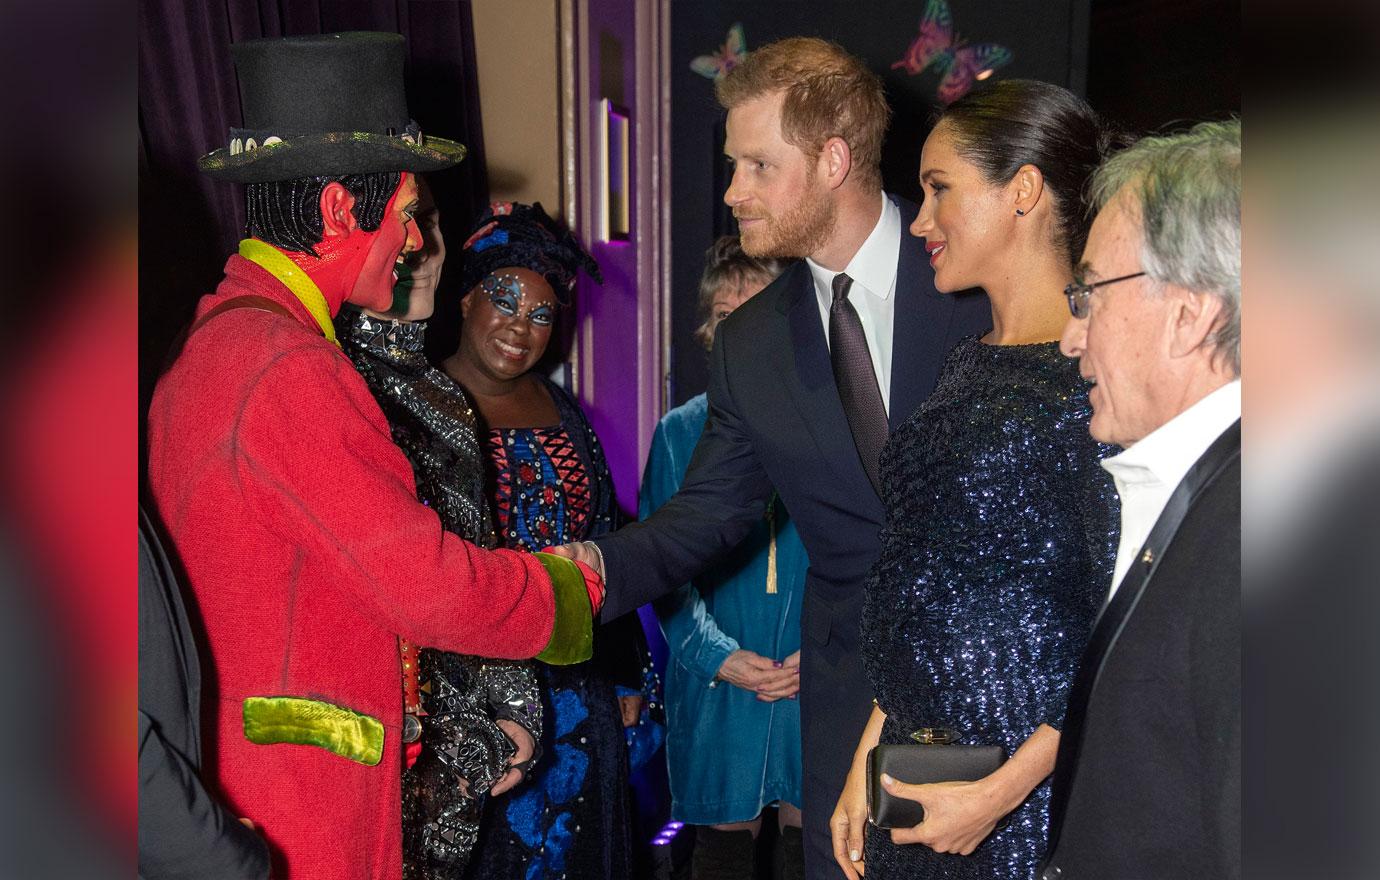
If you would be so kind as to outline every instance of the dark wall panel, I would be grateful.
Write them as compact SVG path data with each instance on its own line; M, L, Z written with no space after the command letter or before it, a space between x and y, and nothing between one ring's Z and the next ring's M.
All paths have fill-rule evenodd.
M1241 111L1241 5L1235 0L1097 0L1092 6L1090 30L1087 98L1101 113L1134 131L1174 130L1191 121L1226 118Z

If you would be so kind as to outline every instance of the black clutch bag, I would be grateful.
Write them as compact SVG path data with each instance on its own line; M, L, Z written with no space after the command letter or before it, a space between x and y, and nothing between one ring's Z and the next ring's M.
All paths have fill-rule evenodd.
M891 796L881 784L881 775L885 774L900 782L915 784L957 781L974 781L989 775L1001 766L1006 758L1003 747L998 745L982 746L951 744L952 734L946 731L925 729L912 735L920 742L913 744L884 744L874 747L868 754L868 811L871 822L880 829L906 828L919 824L924 818L924 809L917 801Z

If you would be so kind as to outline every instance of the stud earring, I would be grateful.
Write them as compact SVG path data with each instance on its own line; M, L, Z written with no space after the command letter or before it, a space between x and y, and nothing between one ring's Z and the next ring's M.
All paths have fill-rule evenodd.
M1015 212L1017 216L1025 216L1026 212L1024 210L1020 209L1016 209Z

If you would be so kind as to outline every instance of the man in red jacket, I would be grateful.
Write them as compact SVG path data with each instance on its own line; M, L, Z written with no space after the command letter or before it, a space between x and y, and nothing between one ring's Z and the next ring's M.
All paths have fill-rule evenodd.
M234 47L246 128L232 130L229 146L202 158L204 171L246 185L249 236L226 264L224 282L201 301L183 349L155 391L149 418L149 480L157 507L176 545L205 624L209 653L207 769L233 812L254 820L273 850L275 876L297 878L400 877L400 790L403 706L398 638L459 653L566 663L587 659L602 585L593 573L555 556L481 550L444 531L436 515L416 500L412 472L371 394L334 339L331 320L345 300L380 311L389 307L401 257L418 247L415 173L452 166L465 155L461 144L422 135L407 115L402 86L402 38L394 34L337 34L247 42Z

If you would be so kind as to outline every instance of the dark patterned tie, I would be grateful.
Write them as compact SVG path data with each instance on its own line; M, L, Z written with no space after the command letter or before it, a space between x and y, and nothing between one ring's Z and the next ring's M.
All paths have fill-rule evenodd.
M870 353L859 316L847 298L854 279L840 272L832 281L833 296L829 321L830 350L833 372L847 419L857 450L869 479L880 493L880 484L878 472L880 453L888 435L888 421Z

